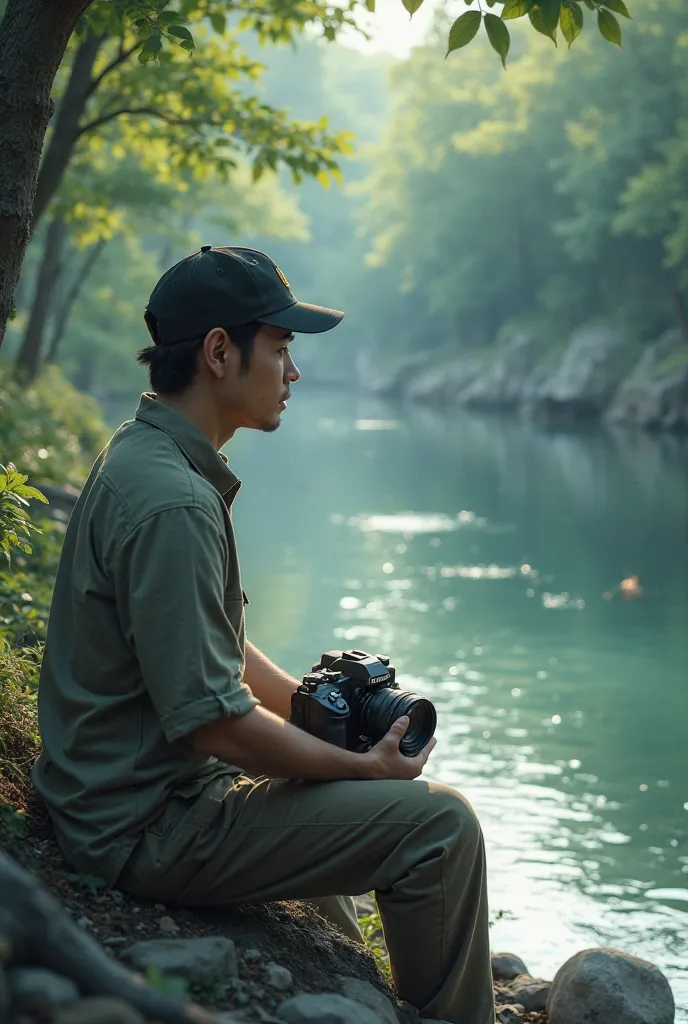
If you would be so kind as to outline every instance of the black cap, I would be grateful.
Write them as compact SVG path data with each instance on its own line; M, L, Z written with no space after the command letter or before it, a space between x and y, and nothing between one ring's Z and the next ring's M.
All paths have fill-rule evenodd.
M151 294L146 311L146 322L155 344L171 344L200 336L219 326L227 330L251 322L260 322L298 333L320 333L331 329L340 322L344 314L340 311L297 301L284 274L266 254L254 249L239 247L213 247L205 244L198 252L187 256L164 274Z

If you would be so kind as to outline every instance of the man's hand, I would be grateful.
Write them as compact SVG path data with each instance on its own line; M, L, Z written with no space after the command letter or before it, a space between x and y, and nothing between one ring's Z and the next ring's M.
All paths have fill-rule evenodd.
M420 753L413 757L408 757L401 753L399 745L410 724L409 716L402 716L394 722L386 735L369 751L359 756L367 761L365 777L380 779L396 779L411 780L420 776L429 757L437 742L434 736Z

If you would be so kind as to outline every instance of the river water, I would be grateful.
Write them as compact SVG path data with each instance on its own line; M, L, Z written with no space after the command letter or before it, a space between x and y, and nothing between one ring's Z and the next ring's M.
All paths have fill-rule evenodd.
M483 823L488 849L493 948L519 953L535 975L550 976L573 952L606 944L658 963L671 980L682 1022L688 1013L688 446L677 439L540 429L512 418L433 414L297 389L276 434L241 433L225 450L245 484L234 505L251 639L293 674L301 676L325 649L351 647L390 654L402 686L432 698L439 710L438 744L425 773L459 788L471 801Z

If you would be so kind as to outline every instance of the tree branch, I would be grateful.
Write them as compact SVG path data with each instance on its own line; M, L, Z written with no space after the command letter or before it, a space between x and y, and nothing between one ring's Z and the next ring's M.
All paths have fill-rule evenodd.
M117 118L124 115L130 115L134 116L145 115L160 119L171 125L182 126L198 126L221 127L221 122L214 122L203 119L191 119L175 118L156 108L142 107L138 108L133 107L129 108L120 108L103 115L83 125L78 132L79 137L88 132L92 131Z
M88 89L87 95L90 97L97 89L105 77L124 62L144 44L137 42L125 50L121 43L117 57L110 62L97 77L93 79Z

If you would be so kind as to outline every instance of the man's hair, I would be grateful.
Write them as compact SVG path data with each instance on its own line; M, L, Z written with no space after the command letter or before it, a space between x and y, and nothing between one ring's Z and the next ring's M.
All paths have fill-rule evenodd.
M183 392L194 380L198 371L198 357L207 333L196 337L168 344L157 343L140 350L137 355L138 362L147 367L151 390L159 394L171 394ZM257 321L235 327L227 331L230 341L240 350L240 374L246 374L250 366L255 337L261 326ZM149 331L154 342L157 336L157 324L154 316L146 310L144 318Z

